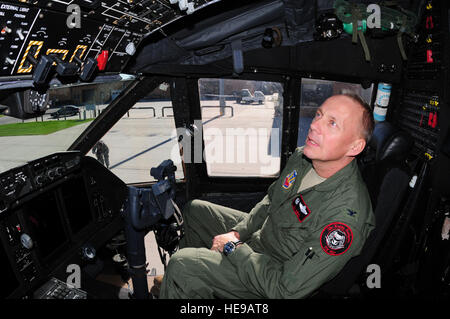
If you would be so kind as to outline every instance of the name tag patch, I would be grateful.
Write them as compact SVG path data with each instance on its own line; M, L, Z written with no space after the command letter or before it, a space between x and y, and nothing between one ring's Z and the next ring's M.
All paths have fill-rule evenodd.
M310 209L308 207L304 201L302 196L300 195L293 199L292 206L293 210L297 217L300 222L303 222L311 213Z
M289 189L295 181L297 174L296 170L295 170L286 176L284 182L282 186L285 189Z
M343 254L348 250L352 243L353 239L353 234L351 228L345 224L336 222L328 225L324 228L320 236L320 243L323 250L329 255L333 256L337 256Z

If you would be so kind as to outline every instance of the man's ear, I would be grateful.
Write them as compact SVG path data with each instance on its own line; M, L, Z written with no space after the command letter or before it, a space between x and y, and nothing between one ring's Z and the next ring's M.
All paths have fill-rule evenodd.
M348 156L352 156L352 157L356 156L361 153L364 149L366 145L366 143L365 139L361 138L359 138L353 142L347 154Z

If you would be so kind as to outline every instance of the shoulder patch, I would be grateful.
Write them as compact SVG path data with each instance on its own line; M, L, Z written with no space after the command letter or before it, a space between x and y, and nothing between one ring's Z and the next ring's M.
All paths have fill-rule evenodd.
M296 170L293 170L292 172L285 177L284 182L282 185L283 188L285 189L289 189L295 181L297 174Z
M353 233L349 226L343 223L335 222L326 226L323 230L320 236L320 243L323 250L329 255L333 256L337 256L343 254L348 250L352 243L353 239Z
M297 217L301 224L311 213L310 209L308 207L304 201L302 195L298 195L300 196L295 197L293 201L292 202L292 206L293 210Z

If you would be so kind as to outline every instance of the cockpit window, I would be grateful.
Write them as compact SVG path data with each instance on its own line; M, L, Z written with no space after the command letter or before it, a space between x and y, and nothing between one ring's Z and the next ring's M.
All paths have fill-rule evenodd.
M86 155L94 157L126 183L133 183L150 182L156 179L150 175L150 169L157 166L167 159L171 159L177 167L175 174L176 179L183 179L184 175L180 155L169 87L166 83L163 83L134 105L93 147Z
M60 83L51 83L47 93L49 97L46 112L40 117L24 120L0 114L0 159L0 172L22 165L29 161L60 151L66 151L77 138L120 92L129 85L134 77L122 74L113 76L104 76L90 83L64 85Z
M204 158L209 176L235 176L272 177L279 175L282 123L283 95L283 87L281 83L275 82L223 79L199 79L198 83L199 89L204 143L205 145Z
M310 125L318 107L330 96L342 93L356 93L365 101L370 104L372 95L373 83L369 88L365 89L359 84L350 83L315 79L302 79L301 90L300 115L299 124L297 146L304 146Z

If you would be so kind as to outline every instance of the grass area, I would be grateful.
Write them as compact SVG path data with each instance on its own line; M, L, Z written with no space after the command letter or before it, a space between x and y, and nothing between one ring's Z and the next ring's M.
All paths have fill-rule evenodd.
M34 135L45 135L49 134L71 127L88 122L92 121L94 119L89 119L85 120L63 120L55 121L33 122L20 123L6 124L0 125L0 136L11 136Z

